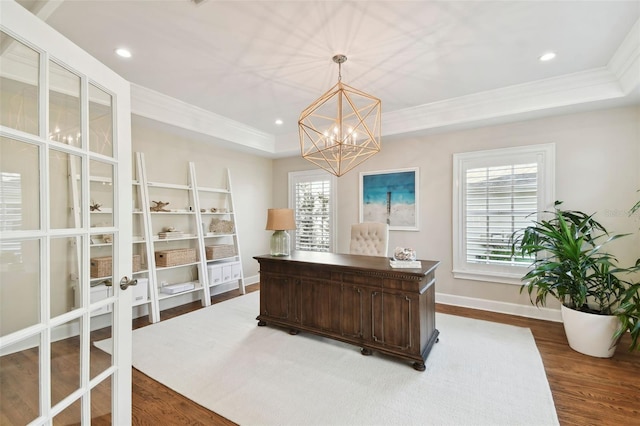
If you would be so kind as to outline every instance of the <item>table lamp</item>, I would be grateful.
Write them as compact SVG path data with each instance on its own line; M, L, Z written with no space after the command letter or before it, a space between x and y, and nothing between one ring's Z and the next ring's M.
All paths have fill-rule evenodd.
M270 244L270 254L273 256L290 256L290 237L287 231L288 230L296 229L293 209L268 209L268 215L267 219L266 230L271 230L275 231L271 237Z

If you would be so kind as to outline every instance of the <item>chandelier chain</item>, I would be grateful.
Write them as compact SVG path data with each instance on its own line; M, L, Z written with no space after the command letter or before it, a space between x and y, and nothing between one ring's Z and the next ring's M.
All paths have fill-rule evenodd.
M346 56L341 54L336 54L338 55L333 56L332 60L336 63L337 63L339 67L338 82L342 81L341 80L341 64L347 61L347 57Z

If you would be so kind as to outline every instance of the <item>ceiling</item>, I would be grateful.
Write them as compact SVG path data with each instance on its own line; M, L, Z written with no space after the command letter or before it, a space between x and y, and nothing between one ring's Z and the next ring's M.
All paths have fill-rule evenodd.
M383 136L475 125L596 106L640 102L640 0L631 1L290 1L235 1L205 0L197 4L190 0L158 0L106 1L92 0L44 1L18 0L25 7L132 83L133 113L166 122L156 105L169 105L167 111L179 109L214 124L200 132L275 156L289 155L297 150L297 119L302 110L337 82L338 67L330 58L340 52L349 58L342 68L342 81L382 99ZM117 47L128 47L134 56L126 60L113 54ZM557 53L556 60L541 62L538 57L549 50ZM155 107L135 99L155 98ZM234 132L221 131L228 125Z

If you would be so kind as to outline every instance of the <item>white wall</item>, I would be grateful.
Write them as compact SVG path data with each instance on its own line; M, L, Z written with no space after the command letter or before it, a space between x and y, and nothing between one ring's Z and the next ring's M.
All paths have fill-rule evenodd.
M230 170L236 214L236 226L241 249L241 258L245 280L249 283L258 282L258 263L251 257L269 252L269 233L265 229L267 209L271 207L272 160L226 148L214 141L176 131L167 126L159 126L157 122L137 116L132 117L132 140L133 152L144 152L148 180L152 181L186 183L188 174L188 163L192 160L195 164L199 186L208 187L220 187L224 185L223 177L225 167Z
M454 279L452 273L452 155L458 153L514 146L556 143L556 199L563 200L565 207L592 213L612 232L634 234L612 246L612 250L623 264L629 264L640 256L640 214L630 219L626 213L640 196L636 191L640 188L640 108L636 107L591 112L546 118L456 132L417 137L400 137L384 141L381 152L352 171L338 179L338 252L348 252L350 225L359 221L359 172L420 166L420 181L419 232L391 231L389 246L415 247L420 259L430 259L442 261L437 273L437 293L451 296L454 302L472 298L490 302L491 307L509 312L519 312L512 304L530 306L527 294L519 294L520 286L514 285ZM313 165L298 157L275 160L273 186L275 207L287 206L287 172L297 170L312 169ZM487 307L487 303L475 304Z

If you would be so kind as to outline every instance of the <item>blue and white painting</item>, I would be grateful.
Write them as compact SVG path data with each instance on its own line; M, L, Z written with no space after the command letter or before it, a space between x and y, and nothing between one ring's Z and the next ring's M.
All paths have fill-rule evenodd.
M382 172L361 173L361 222L376 222L389 223L390 229L401 230L417 230L417 204L418 200L417 185L417 169L405 169Z

